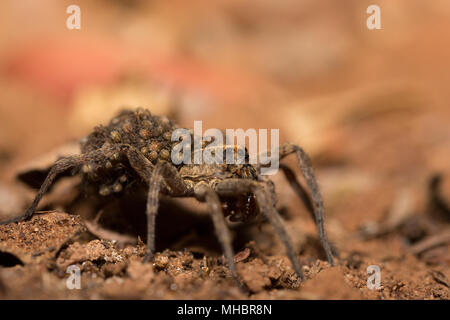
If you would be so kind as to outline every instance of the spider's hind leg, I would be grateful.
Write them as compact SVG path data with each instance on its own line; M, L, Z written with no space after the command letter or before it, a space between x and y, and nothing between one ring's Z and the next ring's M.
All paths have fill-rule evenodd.
M280 160L289 155L295 153L297 157L301 171L304 177L311 194L311 197L314 204L314 209L311 202L293 173L289 168L282 166L282 169L286 177L296 193L306 206L312 215L317 227L320 240L328 261L332 265L334 265L333 253L334 251L327 239L324 226L324 208L322 196L314 173L312 167L309 157L302 148L294 144L286 143L280 147Z
M32 217L40 201L44 195L48 190L58 175L63 173L80 165L83 163L83 159L81 155L74 155L57 160L51 168L50 171L41 186L31 205L28 208L24 214L20 216L4 221L1 221L0 224L6 224L14 222L19 222L28 219Z
M300 198L314 222L316 222L314 208L310 198L309 198L308 194L304 188L296 178L294 171L288 166L284 164L280 163L280 165L279 166L291 187L299 198Z

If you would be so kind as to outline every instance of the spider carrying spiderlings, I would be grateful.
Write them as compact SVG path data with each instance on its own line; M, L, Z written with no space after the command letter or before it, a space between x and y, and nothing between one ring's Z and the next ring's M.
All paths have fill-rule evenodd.
M234 258L231 235L227 226L226 217L233 221L245 221L259 214L263 214L272 225L286 248L287 254L297 275L303 280L301 267L289 236L285 229L283 221L275 207L276 202L275 187L272 181L259 173L262 166L247 163L241 164L184 164L174 165L171 159L171 153L174 143L171 138L176 125L166 117L154 116L147 110L140 108L136 110L124 110L106 126L97 126L92 133L82 140L80 154L61 158L54 163L31 205L22 216L0 223L5 224L25 220L32 216L41 199L58 176L67 172L82 174L84 184L95 190L102 197L124 194L124 189L145 185L148 189L146 210L147 220L147 247L146 262L152 259L155 247L155 219L158 211L160 194L176 197L193 197L202 202L206 202L232 278L240 284ZM279 147L279 160L295 153L310 192L312 202L290 168L284 165L279 166L296 193L306 205L312 215L317 227L320 240L329 263L333 265L333 253L325 234L323 217L324 213L322 197L307 154L297 145L289 143Z

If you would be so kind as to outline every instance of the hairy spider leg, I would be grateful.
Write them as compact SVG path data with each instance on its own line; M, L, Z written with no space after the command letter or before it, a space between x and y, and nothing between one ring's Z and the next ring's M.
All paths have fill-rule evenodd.
M269 201L270 197L267 193L263 188L255 188L254 193L258 203L263 212L270 222L274 228L280 239L283 243L286 248L286 251L289 258L290 259L294 269L299 276L300 280L304 280L300 264L298 260L291 240L285 228L283 220L275 208L274 204Z
M132 166L143 179L147 179L149 187L146 210L147 220L147 252L143 262L149 262L153 257L155 249L155 221L159 206L159 195L164 182L170 189L170 193L175 196L192 196L191 190L185 184L175 167L169 163L162 161L154 166L146 159L141 157L137 152L131 151L127 155ZM231 274L234 281L243 291L248 292L248 290L240 283L234 261L234 255L231 243L231 238L225 219L221 210L221 205L217 194L210 188L205 185L200 185L194 190L194 194L198 201L206 202L209 208L213 223L220 242Z
M300 264L296 256L292 241L285 228L283 220L275 208L274 197L271 196L264 184L253 180L241 179L228 179L218 183L216 187L216 192L221 195L229 196L242 194L244 192L250 192L254 194L260 211L266 216L285 247L286 251L295 271L301 280L303 280L303 276Z
M280 160L293 153L296 154L300 169L310 191L314 206L314 217L313 217L317 227L320 240L328 261L332 265L334 265L333 252L327 238L324 226L324 208L322 196L314 173L312 167L309 157L303 149L297 145L290 143L285 143L280 148ZM304 191L297 179L288 172L287 178L294 190L302 201L303 200L308 209L312 210L310 201L308 206L308 201L305 201L305 196ZM285 169L282 170L287 174L286 173Z
M5 221L1 221L0 224L6 224L26 220L32 217L40 201L44 195L48 190L58 175L61 174L70 169L72 169L82 164L84 159L82 155L75 155L73 156L65 157L57 160L51 168L48 174L40 188L32 203L28 208L23 215Z
M147 202L146 206L147 226L147 252L144 261L147 262L152 259L155 249L155 227L156 216L158 212L159 204L159 195L164 183L170 188L170 194L174 196L181 196L186 195L189 191L181 177L180 177L176 168L166 161L161 161L154 165L138 151L134 148L129 148L127 152L127 157L129 162L132 167L138 174L148 185Z
M234 261L234 252L232 246L232 240L230 232L227 226L225 218L222 211L222 207L217 193L210 187L205 184L199 184L194 190L197 200L204 202L206 202L215 228L216 234L222 247L222 249L232 277L235 282L241 290L248 293L249 289L239 281L236 265Z
M310 198L309 198L308 194L304 188L299 182L296 178L294 171L288 166L284 164L280 164L280 168L285 176L291 187L299 198L300 198L314 222L316 223L315 213L314 212L314 208Z

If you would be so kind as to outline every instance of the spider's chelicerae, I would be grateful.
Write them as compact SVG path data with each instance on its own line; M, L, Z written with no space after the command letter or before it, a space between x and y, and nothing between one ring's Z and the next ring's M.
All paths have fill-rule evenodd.
M55 162L32 203L22 216L1 223L3 224L21 221L31 217L41 199L58 176L69 171L81 174L85 184L97 190L100 196L121 195L125 189L145 185L148 189L146 212L147 218L147 250L146 261L151 260L155 246L155 219L158 210L160 193L175 197L195 197L198 201L206 202L231 275L235 281L239 283L235 264L231 237L226 221L226 217L233 221L244 221L260 213L267 218L285 246L294 269L300 278L303 279L301 268L289 236L285 229L283 221L275 207L276 197L273 182L265 176L259 174L260 166L247 163L241 164L185 164L175 165L170 161L172 148L176 142L171 142L172 132L177 126L166 117L153 116L148 110L140 108L134 111L124 110L106 126L97 126L91 134L81 141L81 154L62 158ZM295 152L310 193L310 198L289 167L281 164L280 167L296 193L306 205L315 220L321 242L329 263L333 265L333 253L325 235L322 197L307 154L297 145L288 143L279 147L279 160Z

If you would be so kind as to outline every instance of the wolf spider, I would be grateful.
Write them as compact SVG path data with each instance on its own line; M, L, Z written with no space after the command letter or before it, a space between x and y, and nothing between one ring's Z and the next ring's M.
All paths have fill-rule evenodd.
M202 202L206 202L232 278L239 284L232 246L232 239L225 219L227 215L231 221L245 221L259 213L266 216L286 248L288 256L298 277L303 280L301 267L289 236L285 229L283 221L275 207L276 198L273 181L259 174L260 166L246 163L231 165L224 164L176 165L169 161L172 148L175 144L171 140L173 130L177 128L167 117L152 116L148 110L139 107L136 111L124 110L106 126L97 126L92 133L81 141L81 154L61 158L54 163L30 206L23 215L0 223L4 224L21 221L32 217L41 199L58 176L68 172L81 174L83 183L89 192L95 190L103 197L122 196L125 190L141 185L148 187L146 211L147 219L147 253L144 261L151 260L155 247L155 220L158 210L160 193L174 197L193 197ZM288 143L281 146L279 150L279 160L295 152L303 175L310 191L312 202L290 168L281 164L280 166L291 186L309 210L316 224L319 237L329 263L333 265L333 253L325 235L322 197L307 154L297 145Z

